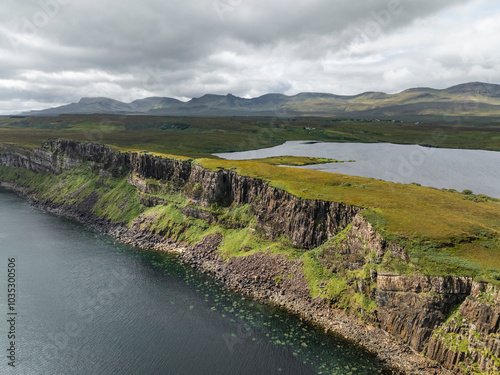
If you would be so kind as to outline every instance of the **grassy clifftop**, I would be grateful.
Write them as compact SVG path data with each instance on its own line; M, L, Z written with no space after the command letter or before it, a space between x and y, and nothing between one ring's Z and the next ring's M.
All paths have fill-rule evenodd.
M365 208L364 215L386 238L400 243L409 249L412 260L422 271L432 274L454 273L469 270L490 269L496 276L496 270L500 271L500 200L483 196L412 185L399 184L372 179L310 170L294 169L268 165L251 161L237 161L206 159L200 159L196 162L209 169L223 168L228 169L233 168L239 173L268 181L272 186L283 189L305 199L316 199L336 201Z
M289 192L303 199L316 199L343 203L364 208L363 215L386 239L400 244L408 250L411 263L396 265L398 272L419 272L432 275L456 275L479 276L492 282L500 276L500 201L484 196L419 186L392 183L373 179L309 170L281 167L254 161L235 161L205 158L190 161L211 170L223 169L236 171L240 175L253 177L266 181L272 186ZM19 183L33 188L47 199L61 203L72 204L81 202L94 194L93 209L96 214L118 222L130 223L133 219L149 210L152 215L160 215L165 223L157 225L165 231L168 225L181 226L173 231L180 240L194 243L204 235L220 229L210 228L205 222L187 217L182 209L188 206L192 208L206 210L174 195L158 182L150 181L150 188L155 194L146 198L168 203L159 206L175 205L165 208L148 208L141 204L140 196L145 197L126 181L125 176L121 179L100 176L87 168L80 168L66 172L59 176L49 174L37 175L28 171L15 171L9 168L1 168L0 173L3 180ZM225 251L235 256L242 247L258 250L272 245L267 241L263 242L248 229L252 214L235 207L222 208L212 207L209 211L212 216L217 217L234 214L243 222L237 225L243 229L233 234ZM154 154L159 157L173 157L170 155ZM287 249L291 246L285 242L281 244Z
M264 179L274 186L288 191L300 197L341 202L366 208L365 217L387 238L400 243L410 250L412 261L420 271L432 274L447 273L484 274L493 275L500 269L500 236L499 201L487 197L409 185L397 184L371 179L274 166L268 164L299 164L319 161L280 158L257 161L227 161L213 158L210 153L258 148L276 145L288 140L307 140L412 143L420 143L432 146L499 150L500 138L498 119L477 118L427 117L402 122L389 120L376 121L318 118L201 118L99 115L69 115L56 117L1 119L0 124L0 142L26 146L37 147L46 139L62 137L75 140L98 141L124 151L147 151L159 156L183 155L179 159L197 158L196 163L213 170L219 168L236 169L240 174ZM183 123L182 127L165 125Z

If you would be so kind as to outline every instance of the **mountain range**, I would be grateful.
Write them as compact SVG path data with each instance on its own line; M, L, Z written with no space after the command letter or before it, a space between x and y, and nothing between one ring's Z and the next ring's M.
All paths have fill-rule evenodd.
M207 116L331 116L371 118L378 117L399 117L429 115L472 116L500 116L500 85L476 82L457 85L446 89L413 88L394 94L388 94L381 92L370 92L349 96L324 93L301 93L291 96L280 94L267 94L251 99L238 97L231 94L223 95L208 94L185 102L173 98L163 97L151 97L137 100L127 103L104 97L82 98L79 102L48 109L26 112L20 114L26 116L51 116L65 114L113 114L136 115Z

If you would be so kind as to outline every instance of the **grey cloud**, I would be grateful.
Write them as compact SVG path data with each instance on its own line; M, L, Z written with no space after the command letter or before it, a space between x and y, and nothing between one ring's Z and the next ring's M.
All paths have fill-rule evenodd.
M440 52L439 35L435 35L436 40L422 40L416 31L422 21L460 5L486 4L489 0L375 0L367 2L348 0L298 0L293 2L282 0L269 1L261 0L189 0L181 2L146 0L141 2L98 0L47 0L18 2L6 0L0 4L0 56L2 60L0 80L18 80L25 83L26 89L12 88L0 84L0 98L47 103L63 103L78 100L79 96L108 95L120 100L152 95L183 97L199 96L208 93L232 93L242 96L272 92L295 93L301 90L352 93L369 90L403 90L406 84L429 85L456 80L461 71L465 77L487 74L482 69L471 67L482 64L469 53ZM453 78L430 77L426 82L420 82L422 59L439 62L444 69L434 73L439 76L448 67L457 67ZM487 62L492 72L497 72L498 61L496 56ZM409 41L398 38L399 34L408 35ZM86 79L78 78L79 71Z

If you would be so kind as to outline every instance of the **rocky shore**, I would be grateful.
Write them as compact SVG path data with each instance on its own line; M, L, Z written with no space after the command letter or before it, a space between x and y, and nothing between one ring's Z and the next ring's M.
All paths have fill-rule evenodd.
M193 161L162 157L144 153L120 153L104 145L50 139L39 150L0 146L0 163L7 185L42 209L77 221L97 231L137 247L178 253L179 261L207 273L239 293L279 306L355 343L378 355L379 359L396 373L417 374L498 374L500 367L500 292L494 286L465 277L388 273L381 263L386 259L404 264L409 262L408 252L400 244L385 240L362 215L363 208L338 202L301 198L260 179L238 174L233 170L221 168L208 169ZM225 245L235 233L252 236L266 244L253 250L242 242L235 246ZM279 245L282 239L288 244L286 250L274 251L265 247ZM225 246L237 251L227 259L223 258ZM299 251L300 256L288 258L282 254L288 251ZM316 267L328 271L327 279L316 272ZM182 239L190 241L196 245L183 244Z
M83 205L76 206L58 205L42 199L28 189L8 183L1 183L0 185L12 190L21 196L28 199L33 206L62 217L74 220L99 233L112 236L120 242L142 248L176 253L180 262L211 275L228 287L246 296L284 308L288 311L321 327L326 331L340 336L376 354L379 360L395 374L422 375L451 375L451 372L443 368L435 362L424 358L408 346L397 341L384 330L362 322L340 310L328 305L321 297L311 298L309 287L302 269L300 260L288 260L282 255L258 253L243 257L230 258L227 262L215 251L221 240L221 236L215 235L206 236L200 243L193 246L176 242L150 232L141 220L135 221L132 226L119 225L97 217ZM292 275L276 283L276 275Z

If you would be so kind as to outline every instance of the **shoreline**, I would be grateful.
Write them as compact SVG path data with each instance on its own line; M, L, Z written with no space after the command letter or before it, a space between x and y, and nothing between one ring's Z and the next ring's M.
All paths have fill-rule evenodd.
M136 221L129 227L98 218L88 212L78 212L74 207L66 205L56 205L51 202L42 200L27 188L13 184L0 182L0 185L28 200L32 206L55 215L76 221L94 231L110 236L123 243L138 247L145 250L149 249L178 254L179 261L191 267L209 275L237 293L283 309L335 335L374 354L386 368L396 374L429 374L436 375L453 373L444 369L435 362L425 359L409 347L398 342L383 330L365 323L341 310L327 305L323 299L310 297L309 287L301 268L301 260L287 260L285 256L262 253L256 253L248 256L232 258L226 262L215 250L221 239L216 235L208 235L199 243L193 246L176 242L148 231L144 222ZM277 271L292 275L279 283L273 278Z

